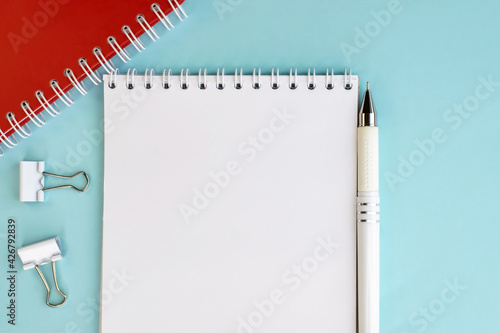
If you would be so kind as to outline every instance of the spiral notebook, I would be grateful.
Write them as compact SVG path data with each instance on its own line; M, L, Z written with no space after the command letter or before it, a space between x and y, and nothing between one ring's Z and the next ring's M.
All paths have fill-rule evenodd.
M12 148L16 146L19 138L23 139L31 135L30 126L43 126L49 118L56 116L60 112L57 104L71 106L74 102L69 90L76 87L75 92L85 95L87 90L82 80L88 77L88 84L99 84L102 80L96 70L100 67L109 73L116 68L110 59L117 54L120 61L127 62L133 56L123 48L130 44L134 46L133 52L140 52L145 49L145 43L138 36L145 34L155 42L167 29L172 30L177 22L188 16L180 5L184 0L164 0L157 2L138 0L126 2L113 0L101 1L96 0L84 1L52 0L28 1L2 1L1 26L2 73L9 80L1 80L0 87L2 94L0 101L0 156L3 155L3 147ZM176 13L176 18L166 16L172 12ZM164 25L152 26L160 22Z
M126 75L105 75L104 80L105 132L105 158L101 332L110 332L259 333L354 333L356 329L355 203L356 191L356 121L358 98L358 76L323 74L296 75L295 71L283 76L276 71L264 76L259 72L209 75L205 72L155 75L150 71L139 75L130 69Z

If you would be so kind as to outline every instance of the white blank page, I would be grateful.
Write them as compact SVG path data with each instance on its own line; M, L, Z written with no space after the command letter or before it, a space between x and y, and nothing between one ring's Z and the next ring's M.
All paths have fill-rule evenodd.
M298 89L289 89L289 76L281 76L279 89L270 89L270 76L262 76L260 89L252 89L252 76L243 76L243 89L234 89L234 76L225 76L225 89L215 89L215 76L207 76L207 89L198 88L198 76L188 77L189 88L181 89L180 76L172 76L170 89L163 89L161 76L153 77L152 88L146 90L144 75L134 77L134 89L126 89L127 76L117 75L115 89L108 88L110 77L105 77L105 154L102 307L101 332L230 333L356 333L355 199L356 195L356 120L358 97L358 77L352 76L353 89L344 90L344 76L334 76L334 89L325 89L325 76L316 76L316 89L307 90L307 76L298 76Z

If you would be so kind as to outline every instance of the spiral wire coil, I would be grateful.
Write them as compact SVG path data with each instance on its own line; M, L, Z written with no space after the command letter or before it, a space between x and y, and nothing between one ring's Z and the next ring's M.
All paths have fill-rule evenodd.
M130 90L136 88L136 78L138 75L136 69L132 68L127 70L125 82L125 87ZM174 76L171 69L164 69L160 79L162 89L170 89L172 86L172 77ZM281 83L282 77L279 73L279 69L272 68L270 78L270 88L275 90L281 88ZM226 88L226 78L225 69L217 69L215 76L215 88L222 90ZM190 88L190 73L189 69L182 69L178 76L180 80L180 88L184 90ZM261 79L261 69L254 68L251 77L251 88L258 89L262 88ZM315 69L308 69L307 76L307 89L312 90L317 88L317 75ZM199 69L196 82L199 89L207 89L207 69ZM327 90L334 89L334 70L327 68L324 77L324 85ZM298 88L298 78L297 69L291 69L288 75L288 88L293 90ZM153 89L155 81L153 79L154 73L153 69L146 69L144 75L144 87L147 89ZM243 69L235 69L234 76L234 89L243 89ZM344 83L341 87L349 91L353 87L351 70L344 69L343 78ZM114 90L117 86L117 82L118 70L113 70L109 76L108 87Z

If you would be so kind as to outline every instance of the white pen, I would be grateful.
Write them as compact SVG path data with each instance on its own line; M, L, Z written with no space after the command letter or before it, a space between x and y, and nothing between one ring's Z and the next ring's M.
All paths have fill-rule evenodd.
M379 169L378 162L378 130L375 112L368 82L359 113L357 134L358 144L358 176L357 209L358 283L358 333L379 333L379 184L378 173Z

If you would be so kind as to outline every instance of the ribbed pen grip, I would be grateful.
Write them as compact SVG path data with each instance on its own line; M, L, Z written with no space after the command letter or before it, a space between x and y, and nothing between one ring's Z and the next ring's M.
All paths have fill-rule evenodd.
M379 191L379 186L378 175L379 171L378 154L378 127L370 127L358 127L358 172L358 191Z

